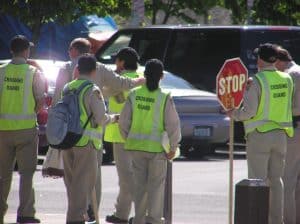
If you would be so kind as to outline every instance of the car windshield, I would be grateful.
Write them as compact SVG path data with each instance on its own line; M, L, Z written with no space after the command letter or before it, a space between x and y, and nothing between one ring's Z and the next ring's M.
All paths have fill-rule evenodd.
M160 85L162 88L169 89L196 89L190 83L183 79L169 72L164 72L164 77L161 81Z

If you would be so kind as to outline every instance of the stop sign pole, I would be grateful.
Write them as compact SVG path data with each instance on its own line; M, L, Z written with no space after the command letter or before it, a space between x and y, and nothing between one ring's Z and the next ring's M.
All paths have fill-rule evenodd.
M242 102L243 98L243 94L245 90L248 77L248 70L242 62L240 58L233 58L225 61L217 76L216 81L216 87L218 99L223 108L227 111L239 108ZM228 223L231 224L233 223L233 162L234 140L234 120L230 117L229 142L229 203L229 212Z

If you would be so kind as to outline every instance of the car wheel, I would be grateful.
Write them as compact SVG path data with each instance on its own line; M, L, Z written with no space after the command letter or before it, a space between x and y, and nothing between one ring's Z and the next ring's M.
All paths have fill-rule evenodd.
M108 142L104 142L103 145L103 162L101 163L105 164L112 163L114 161L113 154L113 150L112 143Z

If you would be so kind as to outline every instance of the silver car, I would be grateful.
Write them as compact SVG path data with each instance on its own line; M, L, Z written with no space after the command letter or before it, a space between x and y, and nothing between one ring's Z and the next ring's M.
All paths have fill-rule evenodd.
M213 151L218 147L226 146L229 139L229 135L228 133L230 121L229 119L221 108L219 103L215 94L207 91L197 89L185 80L169 72L165 72L164 77L161 82L161 87L166 90L171 92L175 103L176 108L180 117L182 137L181 148L182 154L189 156L197 154L198 155L204 155Z

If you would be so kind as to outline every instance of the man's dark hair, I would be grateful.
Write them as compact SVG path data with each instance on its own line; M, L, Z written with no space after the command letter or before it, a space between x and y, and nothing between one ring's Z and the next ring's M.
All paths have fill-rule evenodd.
M85 54L81 56L80 57L78 61L78 68L79 74L83 74L88 75L95 70L96 70L96 59L93 55L89 54Z
M33 46L34 46L33 43L28 40L25 36L21 35L17 35L13 37L10 42L10 49L13 53L14 54L18 54L24 51Z
M118 52L115 56L115 58L120 60L123 61L124 61L124 68L127 70L137 70L138 66L139 56L137 52L133 48L129 47L125 47L118 51Z
M77 38L73 40L70 45L70 48L74 48L81 54L89 53L91 49L91 43L85 38Z
M149 91L155 91L159 86L159 82L163 74L164 67L162 62L158 59L151 59L146 62L145 67L144 75L146 79L146 85Z

